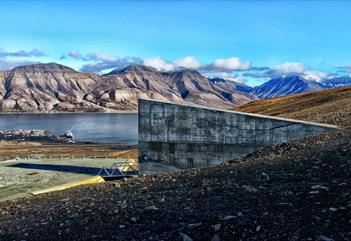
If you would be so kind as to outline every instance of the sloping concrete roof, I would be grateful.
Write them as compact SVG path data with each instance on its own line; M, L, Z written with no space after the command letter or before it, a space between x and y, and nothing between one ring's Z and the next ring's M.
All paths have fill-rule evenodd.
M239 115L243 115L255 117L268 119L275 120L287 121L291 122L296 123L311 125L323 127L335 129L343 129L345 128L335 125L327 124L308 121L299 120L281 117L270 116L266 115L257 114L245 112L226 110L227 109L210 108L205 106L194 104L190 104L176 103L168 101L163 101L151 99L144 98L140 98L139 101L146 101L162 103L191 107L204 109L209 110L225 112L239 114Z

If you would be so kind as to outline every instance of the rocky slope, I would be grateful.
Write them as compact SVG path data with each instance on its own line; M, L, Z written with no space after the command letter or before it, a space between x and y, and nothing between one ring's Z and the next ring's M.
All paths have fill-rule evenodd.
M110 73L103 76L104 82L96 88L88 93L84 98L85 100L110 109L136 110L137 106L138 98L148 98L160 100L167 100L177 102L185 102L178 93L170 89L166 78L162 73L155 70L155 69L140 65L131 65L121 70L115 70Z
M213 83L220 86L225 89L230 89L235 90L239 92L245 93L249 93L252 91L253 87L249 86L244 83L236 82L231 81L220 78L210 78L209 80Z
M299 94L276 98L271 99L254 101L234 109L239 111L263 114L267 115L280 116L289 118L305 120L317 122L333 124L342 126L351 127L351 86L329 90L325 90L309 93Z
M83 100L84 94L89 91L95 88L102 80L101 76L94 74L80 73L68 67L52 63L48 64L39 64L17 67L10 71L6 72L1 72L0 77L0 108L2 112L47 112L55 110L59 111L82 110L91 110L95 111L103 108L94 105Z
M153 68L135 64L120 70L115 70L108 74L104 75L105 83L97 88L86 96L85 99L99 105L109 108L126 108L136 109L138 98L149 98L161 100L166 100L181 103L192 103L214 107L227 108L257 99L252 95L236 91L232 88L224 88L215 84L195 70L183 69L171 72L160 72Z
M109 183L80 187L0 204L0 240L151 240L181 240L185 241L198 240L315 240L326 241L351 239L350 223L351 217L351 132L326 134L276 146L230 162L221 166L157 176L149 176Z
M195 70L184 69L172 72L160 72L155 69L141 65L131 65L121 70L117 70L103 76L87 73L82 73L65 66L53 63L47 64L37 64L17 67L10 71L0 73L0 111L5 112L49 112L72 111L103 111L126 110L137 110L137 98L149 98L176 102L193 103L215 107L228 108L257 99L250 94L242 93L233 89L226 89L213 83Z

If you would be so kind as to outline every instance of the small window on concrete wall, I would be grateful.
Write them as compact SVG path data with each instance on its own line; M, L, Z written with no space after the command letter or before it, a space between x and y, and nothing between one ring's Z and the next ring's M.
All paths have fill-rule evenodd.
M216 145L215 147L215 151L218 152L223 152L224 147L222 146L224 145Z
M190 144L188 144L187 147L187 151L190 152L194 152L194 145Z
M150 147L151 151L161 151L162 149L162 143L156 142L152 142L151 144L150 142Z
M169 153L171 154L175 154L175 144L174 143L170 143L169 146Z
M188 164L188 168L193 168L194 166L194 162L192 158L188 158L187 160Z

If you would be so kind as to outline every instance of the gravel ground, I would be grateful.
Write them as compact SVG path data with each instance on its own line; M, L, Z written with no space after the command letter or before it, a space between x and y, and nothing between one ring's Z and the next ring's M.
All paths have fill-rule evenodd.
M334 240L351 240L351 131L347 130L340 133L326 134L272 147L216 167L174 173L165 175L144 177L75 188L67 190L4 203L0 203L0 240L182 240L186 241L197 240L319 240L327 241Z

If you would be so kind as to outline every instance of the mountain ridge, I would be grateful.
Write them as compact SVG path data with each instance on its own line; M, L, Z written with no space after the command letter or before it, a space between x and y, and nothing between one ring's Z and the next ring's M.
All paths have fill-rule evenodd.
M322 84L329 88L334 88L347 86L351 86L351 77L347 77L343 76L345 77L338 77L327 79L322 81Z
M292 75L294 76L290 76L275 78L271 79L259 86L253 88L251 92L259 98L264 99L282 96L293 94L316 91L326 89L326 87L316 81L312 81L304 79L300 76Z
M77 73L79 71L74 70L74 69L64 65L58 64L54 62L50 62L50 63L43 64L37 63L39 64L34 64L18 66L12 69L11 71L31 72L41 71L56 72L64 71L65 72L73 72Z
M40 63L15 67L11 70L0 72L0 112L91 112L137 111L138 98L144 98L168 101L179 103L191 103L218 108L229 109L256 100L333 88L346 85L351 85L351 78L347 77L332 78L319 82L304 79L300 76L289 76L271 79L259 86L252 87L240 82L236 82L220 78L207 78L195 69L180 68L172 71L159 71L152 67L139 64L132 64L121 68L117 68L104 75L80 72L66 66L52 62L44 64Z
M54 63L36 64L15 67L9 71L0 72L0 111L5 112L62 112L85 111L104 112L121 111L132 111L137 110L137 98L146 98L184 103L193 103L213 107L228 108L257 99L252 95L232 90L227 90L215 85L207 78L195 70L189 69L182 69L170 72L161 72L151 67L140 65L130 65L120 70L114 70L107 74L101 75L90 73L83 73L66 66Z

